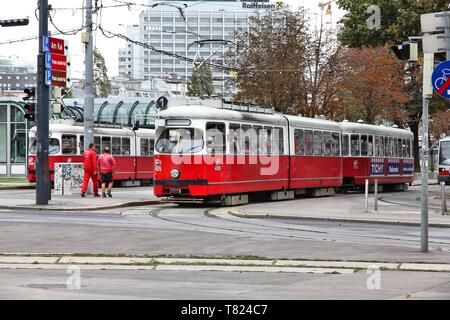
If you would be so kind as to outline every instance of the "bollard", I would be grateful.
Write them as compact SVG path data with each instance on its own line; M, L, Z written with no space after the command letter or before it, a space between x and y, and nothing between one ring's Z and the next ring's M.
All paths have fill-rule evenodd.
M378 181L379 180L375 179L374 194L374 211L377 212L378 210Z
M363 212L368 213L369 207L368 190L369 192L369 181L367 178L365 181L365 211Z
M446 215L447 213L446 192L445 194L445 182L441 182L440 184L441 188L441 205L442 215Z

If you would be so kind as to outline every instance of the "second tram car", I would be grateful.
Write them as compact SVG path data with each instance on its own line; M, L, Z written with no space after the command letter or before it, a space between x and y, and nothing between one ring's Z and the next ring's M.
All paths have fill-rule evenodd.
M450 184L450 137L446 137L446 138L441 139L439 143L439 165L438 182L445 182L446 184Z
M94 132L94 140L97 155L99 155L105 147L109 147L112 154L115 158L117 166L114 180L122 183L126 181L146 181L150 182L153 178L153 170L154 130L141 128L136 131L130 128L114 127L95 127ZM84 126L76 124L75 120L68 119L64 120L51 120L49 130L50 134L49 141L49 164L51 175L51 181L53 181L53 172L55 163L68 162L83 162L82 156L84 145ZM31 183L36 181L36 126L30 129L29 138L28 179Z
M297 194L328 195L343 187L356 188L364 184L365 179L378 180L381 186L395 186L401 189L413 181L412 133L408 130L347 122L339 123L327 120L283 115L264 108L236 105L219 100L201 99L173 99L159 114L156 120L154 192L156 196L165 197L174 202L193 201L217 202L228 205L248 202L248 195L268 195L272 200L291 199Z

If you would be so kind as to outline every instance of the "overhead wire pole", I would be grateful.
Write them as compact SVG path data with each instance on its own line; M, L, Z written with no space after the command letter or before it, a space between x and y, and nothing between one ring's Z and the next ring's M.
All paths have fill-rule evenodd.
M85 39L85 86L84 109L84 150L88 149L90 143L94 143L94 78L94 56L92 30L93 30L92 25L92 0L86 0L85 13L86 14L85 19L86 28Z
M39 0L39 53L37 59L38 74L37 107L37 147L36 192L36 205L47 205L50 197L50 178L48 157L49 141L49 88L45 82L46 77L45 66L44 37L48 36L48 0Z

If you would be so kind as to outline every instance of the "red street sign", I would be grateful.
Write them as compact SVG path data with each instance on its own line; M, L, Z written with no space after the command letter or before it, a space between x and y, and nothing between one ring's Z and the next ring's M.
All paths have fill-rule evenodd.
M46 55L46 69L67 72L68 63L68 59L67 56L62 55L52 54L47 52Z
M67 87L67 74L66 72L56 71L51 71L51 86L62 87Z
M52 37L46 37L48 36L44 37L44 52L49 52L53 54L66 55L67 55L68 50L68 46L65 40Z

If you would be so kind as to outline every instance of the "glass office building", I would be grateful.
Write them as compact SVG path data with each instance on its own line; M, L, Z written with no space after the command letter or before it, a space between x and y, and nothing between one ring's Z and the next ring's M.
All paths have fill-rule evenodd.
M229 49L233 49L233 45L208 44L201 46L193 45L193 41L213 39L234 41L236 31L248 31L249 17L276 9L277 3L266 1L161 1L152 1L148 3L154 7L142 12L140 16L140 41L149 44L155 48L181 56L193 59L197 56L219 65L223 65L223 56ZM193 62L171 57L153 50L141 47L140 60L130 60L131 63L140 63L139 68L144 79L148 79L152 77L169 78L177 78L185 81L189 79L193 69ZM216 93L225 93L231 90L226 81L230 76L228 71L221 68L212 67L214 84ZM183 16L178 8L182 8ZM278 2L278 8L283 4Z

